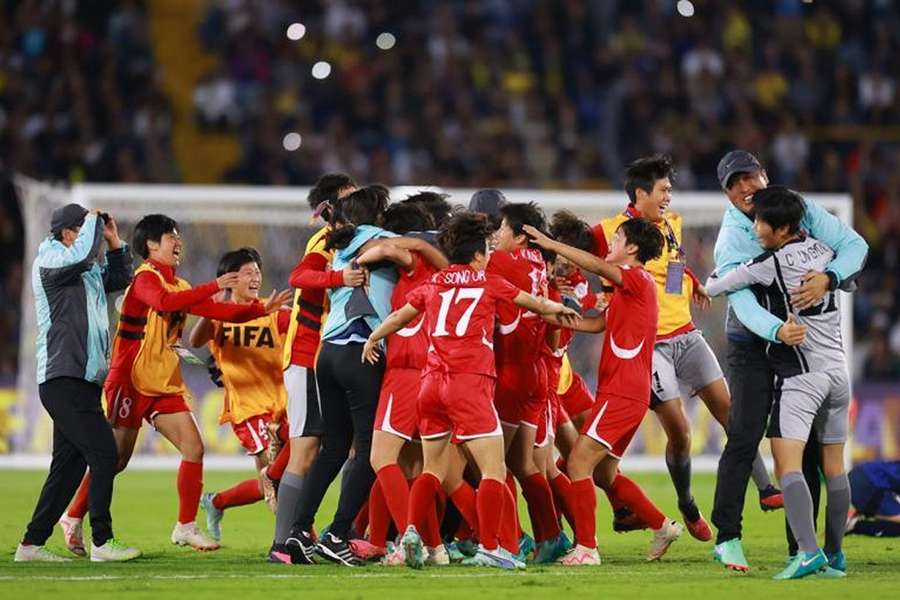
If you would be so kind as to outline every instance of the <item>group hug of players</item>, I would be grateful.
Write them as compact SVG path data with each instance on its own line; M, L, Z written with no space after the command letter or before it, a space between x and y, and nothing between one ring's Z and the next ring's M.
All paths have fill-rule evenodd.
M828 518L849 508L849 496L830 484L842 476L849 390L846 375L823 387L806 379L835 365L816 356L836 350L812 334L812 321L840 319L833 291L811 306L791 306L789 289L800 286L808 267L793 280L778 255L793 248L823 268L835 253L800 229L805 203L795 192L772 185L752 196L753 229L763 252L753 261L701 284L686 265L680 216L669 211L673 174L669 158L657 156L632 162L624 178L628 201L623 211L593 227L564 210L548 219L534 203L508 203L496 189L477 192L468 210L453 209L442 195L426 191L392 203L386 187L358 186L348 175L324 175L309 193L309 204L325 225L312 236L290 278L292 289L260 300L264 264L256 249L242 248L224 254L215 280L193 287L175 274L183 251L176 221L162 215L147 215L136 225L131 246L144 259L125 293L104 392L119 454L118 471L126 468L144 419L175 445L183 457L177 474L178 516L170 541L202 550L218 549L225 510L266 499L277 515L268 561L304 565L322 559L344 565L446 565L452 562L509 569L525 569L526 560L572 566L600 564L595 527L597 486L613 506L615 531L652 530L647 560L659 560L685 530L702 542L713 536L691 493L690 430L682 401L696 394L725 428L732 399L716 357L691 319L691 304L708 305L711 296L750 287L784 297L781 309L765 303L783 321L773 353L779 397L769 427L782 492L773 485L758 454L750 460L762 510L784 508L800 547L779 578L819 574L841 577L846 570L839 529L828 523L824 550L815 542L814 513L799 465L811 431L817 432L828 486ZM260 474L219 493L202 493L203 443L189 406L179 363L186 314L200 317L186 339L191 347L209 346L214 378L225 390L220 423L229 423ZM666 459L684 526L661 511L620 464L648 409L654 410L667 436ZM566 351L575 332L604 333L595 395L570 365ZM89 472L61 523L68 549L83 556L82 519L88 508ZM317 533L312 526L327 488L342 472L340 498L330 526ZM527 505L532 535L523 532L517 508L520 489ZM592 290L585 273L599 275L603 289ZM206 533L195 524L200 506L206 513ZM796 362L802 369L783 373L779 365ZM740 561L719 557L725 565L741 569ZM563 520L573 529L574 542L562 531ZM778 363L784 351L799 359Z

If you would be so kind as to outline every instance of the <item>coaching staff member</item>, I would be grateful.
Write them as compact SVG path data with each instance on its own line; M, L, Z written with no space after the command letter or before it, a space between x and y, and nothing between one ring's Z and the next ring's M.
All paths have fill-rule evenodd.
M766 427L773 400L774 374L766 358L766 346L770 343L800 344L805 336L805 326L780 320L761 306L750 289L729 294L729 305L726 325L728 380L732 396L725 448L719 462L712 520L718 531L714 557L728 568L740 571L750 570L741 545L741 523L745 494L754 458ZM716 242L714 253L716 271L721 275L765 252L753 231L753 193L769 186L768 176L757 158L745 150L733 150L721 159L717 171L719 181L729 201ZM801 288L791 291L791 311L802 311L818 304L827 291L850 286L863 267L868 251L868 245L859 234L813 201L804 198L805 212L800 226L814 237L832 248L836 255L825 272L809 272ZM812 478L810 488L819 489L818 476L805 468L805 476Z
M98 210L88 211L75 203L54 210L51 220L51 235L41 243L32 268L32 283L37 315L37 378L41 402L53 420L53 449L51 465L31 521L15 555L15 561L63 561L42 547L79 486L87 465L92 473L89 501L92 535L91 561L126 560L140 556L139 550L125 547L113 537L110 508L117 453L112 431L101 408L101 387L107 374L110 345L106 294L126 289L133 275L133 265L127 246L119 237L115 220ZM108 246L105 257L100 253L104 239Z

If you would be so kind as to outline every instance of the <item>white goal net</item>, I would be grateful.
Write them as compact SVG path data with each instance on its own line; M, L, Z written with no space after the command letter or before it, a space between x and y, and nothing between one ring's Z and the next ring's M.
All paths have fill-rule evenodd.
M40 406L35 383L35 316L29 269L40 241L47 235L51 210L68 202L77 202L89 208L100 208L117 218L121 237L127 241L138 218L148 213L165 213L177 220L186 248L179 274L195 284L212 279L220 256L227 250L249 245L259 249L264 263L264 291L287 286L287 279L314 228L306 200L307 188L268 187L92 184L61 188L19 177L17 184L26 230L17 412L12 448L16 453L47 454L52 440L49 422ZM727 200L722 193L676 191L670 208L684 217L684 242L688 263L702 280L711 272L713 247ZM592 224L623 209L625 193L616 191L503 190L511 202L536 201L549 216L558 209L569 209ZM204 367L184 365L185 377L193 396L193 405L210 454L238 455L240 448L230 431L216 425L222 393L210 383ZM718 455L722 442L722 430L712 419L706 409L693 401L687 403L693 430L694 454ZM718 299L707 312L694 311L695 322L702 330L722 362L724 355L724 301ZM600 342L597 336L578 336L569 353L574 367L594 386ZM666 444L654 417L648 417L630 455L661 456ZM850 224L852 219L852 202L848 195L807 195ZM136 451L145 454L173 452L150 428L145 428ZM845 294L843 327L848 357L852 357L851 298ZM446 189L452 204L467 205L474 189ZM398 200L427 187L394 187L392 197Z

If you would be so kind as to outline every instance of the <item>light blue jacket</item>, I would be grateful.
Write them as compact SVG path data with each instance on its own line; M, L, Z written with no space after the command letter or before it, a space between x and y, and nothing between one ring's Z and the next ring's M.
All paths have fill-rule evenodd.
M126 243L120 249L107 252L105 257L100 255L103 225L95 214L88 214L73 245L69 247L49 236L40 244L32 269L32 281L38 330L36 359L38 384L57 377L74 377L102 385L106 377L110 350L109 329L106 294L126 289L133 275L132 259Z
M806 209L801 225L810 235L832 248L836 255L826 269L836 276L839 285L856 277L863 268L868 252L868 245L858 233L815 202L804 198ZM747 215L732 205L729 205L723 218L714 249L714 257L717 274L722 275L764 252L753 230L753 223ZM761 306L751 290L745 289L728 294L729 308L726 329L729 339L749 339L749 332L778 344L777 333L783 322Z
M366 288L366 295L378 316L362 316L371 330L375 330L391 312L391 295L398 278L396 269L379 268L370 272L369 284ZM354 288L348 287L341 287L328 290L330 307L321 335L322 340L332 339L344 332L355 319L347 320L345 310ZM335 252L332 262L332 270L341 270L351 262L365 243L375 238L398 237L393 233L372 225L362 225L356 227L355 235L348 246Z

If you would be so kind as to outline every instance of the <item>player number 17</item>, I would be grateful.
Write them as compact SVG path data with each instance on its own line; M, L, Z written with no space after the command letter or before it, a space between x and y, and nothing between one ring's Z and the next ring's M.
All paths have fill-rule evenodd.
M472 316L478 303L484 292L484 288L454 288L438 294L441 298L441 304L433 336L445 336L450 335L447 329L447 319L451 304L455 304L462 301L469 301L470 303L457 323L455 329L455 336L460 337L465 334Z

